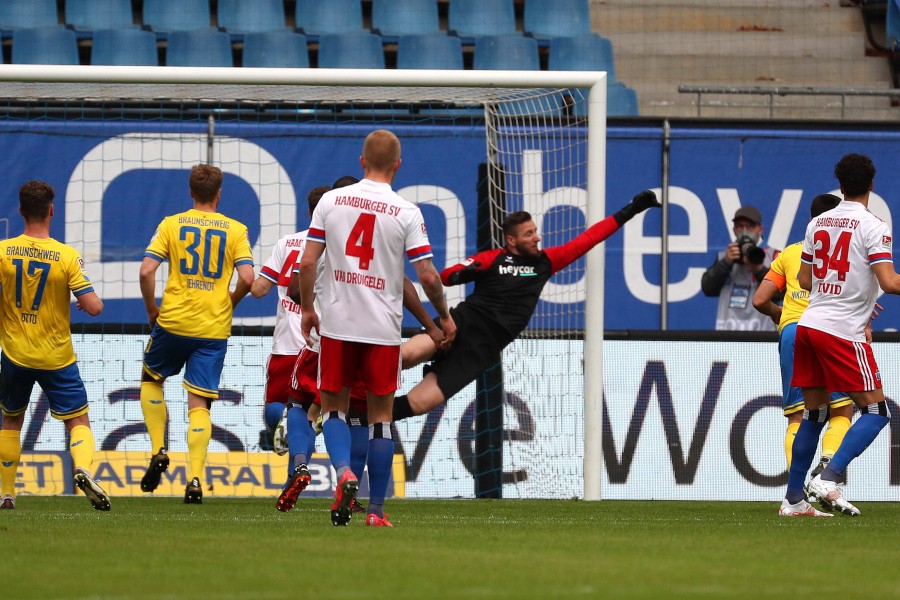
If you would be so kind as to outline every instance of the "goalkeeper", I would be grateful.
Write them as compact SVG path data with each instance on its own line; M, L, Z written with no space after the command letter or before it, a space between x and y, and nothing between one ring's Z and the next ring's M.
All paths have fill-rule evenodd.
M653 192L646 189L634 197L631 202L616 213L594 225L566 244L541 250L539 246L541 239L530 214L522 211L509 214L502 224L506 247L481 252L443 271L440 276L444 285L459 285L474 281L474 292L450 311L459 331L455 343L448 349L436 350L434 342L427 334L417 334L402 346L403 368L408 368L429 360L434 361L425 367L425 377L405 395L396 397L392 415L394 421L429 412L463 389L496 360L497 355L526 327L537 305L542 289L551 276L570 264L621 228L623 224L645 209L661 206Z

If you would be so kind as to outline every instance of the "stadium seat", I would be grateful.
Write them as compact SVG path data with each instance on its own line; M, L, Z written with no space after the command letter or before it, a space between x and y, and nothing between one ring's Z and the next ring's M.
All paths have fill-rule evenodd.
M319 0L296 0L295 19L296 27L307 36L310 41L317 41L319 35L325 34L361 31L363 27L362 9L360 0L330 0L326 2Z
M112 29L133 27L134 23L131 0L66 0L65 7L65 23L76 31L79 37L90 37L90 32L103 29Z
M145 25L155 32L162 34L172 31L193 30L210 27L211 18L209 0L144 0L143 9L143 21Z
M244 36L243 58L242 63L244 67L282 67L309 68L309 60L306 36L282 29L282 31L274 31L249 33Z
M17 64L35 64L78 65L79 61L76 37L73 31L62 27L55 26L49 27L16 30L13 34L12 63Z
M548 38L564 36L574 36L591 32L589 0L526 0L524 10L523 21L525 33L538 38Z
M192 66L229 67L233 66L233 60L230 36L226 33L210 28L187 31L172 31L168 37L168 45L166 55L166 65L171 66Z
M887 8L886 29L886 41L887 49L893 52L900 51L900 0L889 0Z
M282 0L218 0L218 26L233 34L242 34L256 32L285 29L285 14Z
M620 82L610 82L608 85L608 103L607 114L610 116L637 116L639 112L637 95L635 90L626 86Z
M485 70L540 70L538 44L534 39L515 34L494 36L485 36L477 38L474 51L474 69Z
M134 28L130 29L114 29L98 30L94 32L91 54L91 65L143 66L158 66L159 60L156 36L151 32Z
M450 0L448 10L448 28L449 32L464 38L474 38L479 36L508 34L516 32L516 23L513 0Z
M381 37L369 32L368 31L324 35L320 36L318 60L318 66L322 68L385 68L385 63Z
M56 0L0 0L0 30L10 32L17 29L50 27L58 24Z
M439 31L438 13L436 0L372 0L372 30L383 37L386 43L397 43L397 36L418 34L435 33Z
M397 68L404 69L420 69L459 70L463 69L462 45L459 38L438 33L436 34L428 34L401 36L398 43Z
M550 45L548 66L549 70L570 71L606 71L610 79L615 79L615 68L612 44L609 39L590 33L571 37L559 37L551 40Z

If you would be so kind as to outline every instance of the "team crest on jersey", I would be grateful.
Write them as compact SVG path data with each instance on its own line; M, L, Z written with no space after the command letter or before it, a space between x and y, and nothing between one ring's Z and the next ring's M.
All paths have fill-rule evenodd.
M882 246L887 249L890 249L892 246L892 237L888 235L883 235L882 238Z

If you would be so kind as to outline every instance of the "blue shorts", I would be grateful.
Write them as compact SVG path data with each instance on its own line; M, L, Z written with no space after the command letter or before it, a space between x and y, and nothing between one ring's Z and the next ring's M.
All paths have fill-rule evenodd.
M183 387L190 392L206 398L217 399L219 395L218 388L227 348L227 340L196 338L180 336L167 332L157 324L152 331L143 357L143 371L158 382L170 376L178 373L185 367Z
M0 359L0 406L4 415L15 416L23 414L27 409L35 382L40 386L47 398L52 416L60 420L66 420L86 414L88 410L87 394L76 362L59 370L44 370L27 368L16 365L4 354Z
M783 392L783 414L786 416L804 409L804 402L801 388L790 385L793 373L794 352L797 323L792 323L785 326L781 332L779 342L779 350ZM846 393L832 391L829 406L835 408L846 406L852 402Z

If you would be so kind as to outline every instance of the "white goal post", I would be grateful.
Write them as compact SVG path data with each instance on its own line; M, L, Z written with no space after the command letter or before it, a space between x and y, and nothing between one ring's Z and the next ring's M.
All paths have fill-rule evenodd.
M607 77L605 72L546 71L534 72L502 71L473 71L231 68L72 66L35 65L0 65L0 92L4 99L73 100L85 101L110 99L153 100L162 98L222 101L251 99L262 101L325 101L347 97L347 88L353 88L351 98L379 102L392 102L400 99L395 90L404 89L403 101L444 100L452 89L452 97L469 97L474 104L517 100L517 91L587 89L586 222L591 224L605 218ZM584 287L584 412L583 499L599 500L601 496L603 407L602 352L604 325L604 249L602 244L586 255Z

